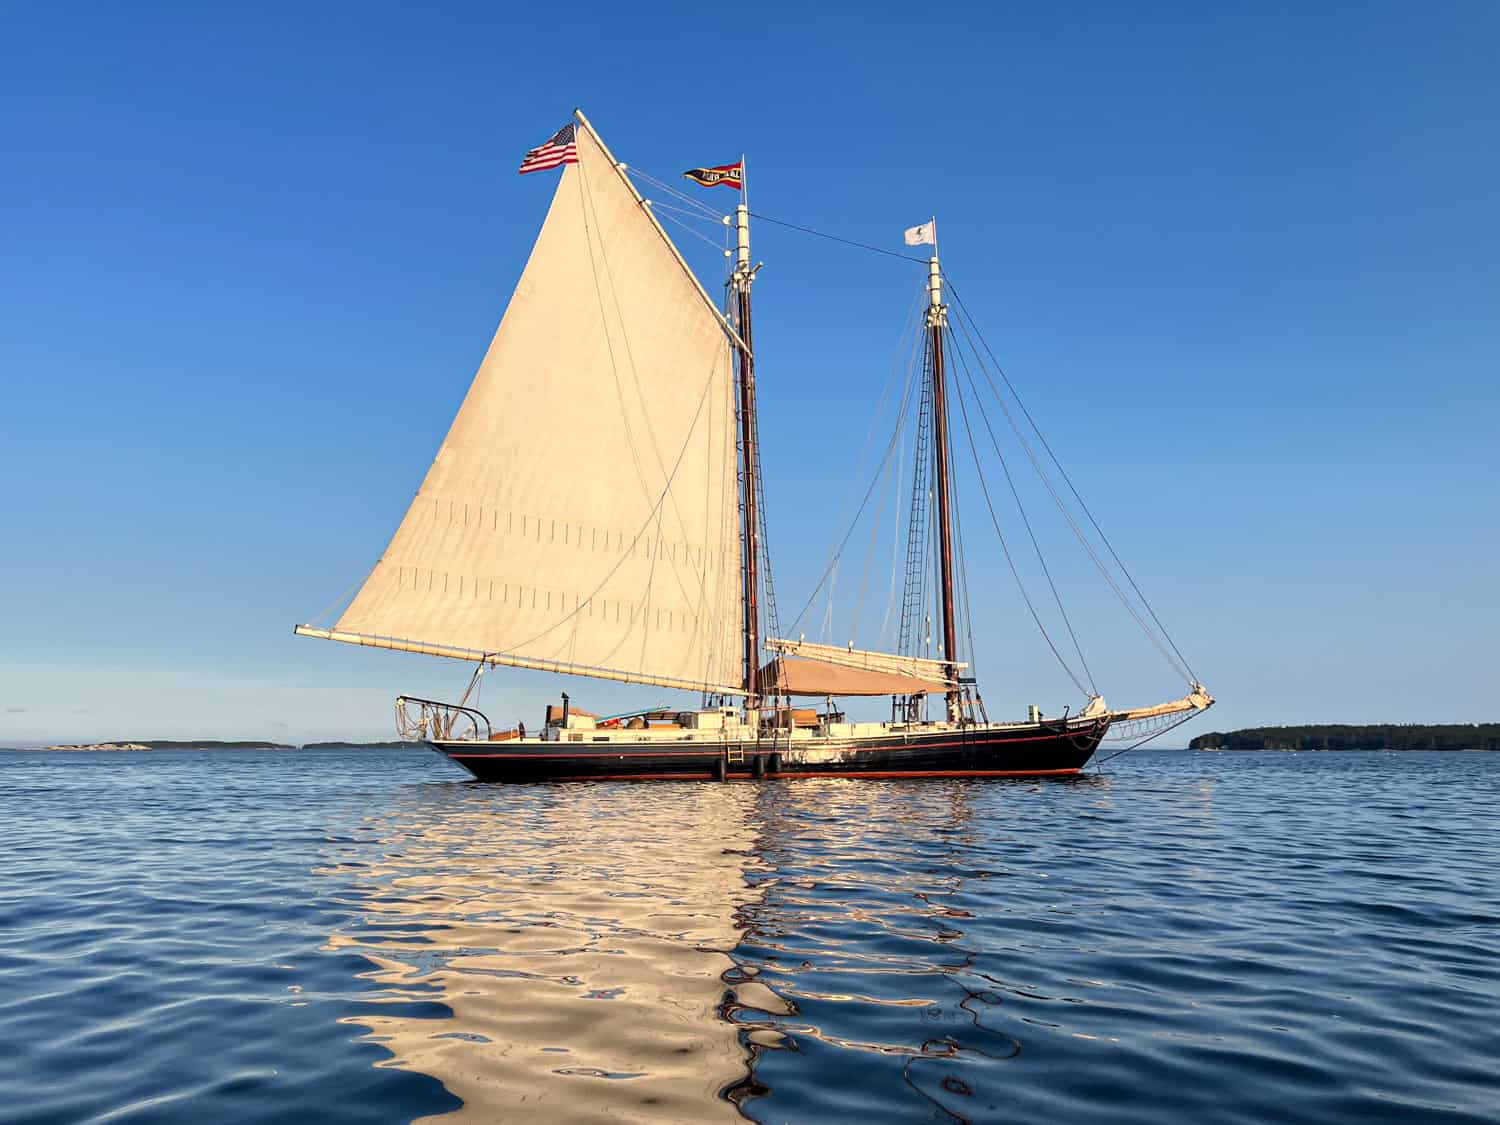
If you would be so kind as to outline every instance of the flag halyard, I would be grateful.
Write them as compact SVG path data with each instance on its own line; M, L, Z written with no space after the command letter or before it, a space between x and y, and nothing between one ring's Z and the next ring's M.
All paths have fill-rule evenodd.
M551 169L559 166L578 162L576 146L576 124L570 122L545 143L528 151L522 161L518 174L524 174Z

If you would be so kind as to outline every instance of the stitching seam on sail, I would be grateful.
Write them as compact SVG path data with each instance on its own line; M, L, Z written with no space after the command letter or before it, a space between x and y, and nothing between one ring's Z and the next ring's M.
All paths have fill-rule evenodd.
M632 382L643 417L650 448L659 473L665 474L665 466L654 429L651 424L651 411L642 389L638 369L635 363L623 312L598 217L585 176L579 175L588 211L594 218L594 230L598 232L600 240L599 253L603 260L605 277L608 283ZM608 319L604 309L603 294L599 291L597 267L593 267L596 294L599 298L607 341L610 341L611 365L615 368L613 344L610 337ZM671 505L684 540L688 539L688 527L674 493ZM670 561L670 569L686 604L693 604L677 568L675 561ZM657 555L653 552L645 596L648 604L653 587ZM594 264L592 237L588 235L588 225L585 221L587 243L590 251L591 268ZM640 473L639 461L635 455L632 441L632 456ZM661 536L661 523L658 519L656 535ZM614 372L618 392L619 375L616 368ZM688 436L690 441L693 433L691 429ZM645 490L649 499L649 489ZM622 394L622 413L624 407ZM643 487L645 482L642 472Z
M689 443L685 442L673 467L672 474L648 516L645 527L649 524L665 501L673 480L685 457ZM586 605L598 594L631 555L623 553L582 603ZM580 611L577 609L526 641L514 646L509 646L513 652L528 647L568 621ZM711 376L705 385L692 420L694 427L702 410L704 400L714 381Z

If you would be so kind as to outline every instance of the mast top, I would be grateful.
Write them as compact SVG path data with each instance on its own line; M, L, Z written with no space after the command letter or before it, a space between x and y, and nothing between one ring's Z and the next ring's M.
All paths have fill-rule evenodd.
M736 207L735 215L737 244L735 269L734 274L736 280L747 287L753 278L751 263L749 231L749 215L747 203L741 201Z
M947 324L947 307L943 300L943 281L938 257L935 250L929 262L929 275L928 280L929 306L927 314L927 327L940 327Z

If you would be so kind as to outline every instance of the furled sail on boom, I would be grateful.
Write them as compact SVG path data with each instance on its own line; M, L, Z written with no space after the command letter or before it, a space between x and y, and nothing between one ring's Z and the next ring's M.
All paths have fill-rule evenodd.
M416 497L372 573L331 630L299 625L298 633L366 645L694 690L742 691L742 614L731 330L599 138L579 114L576 164L566 165L535 246L478 373Z

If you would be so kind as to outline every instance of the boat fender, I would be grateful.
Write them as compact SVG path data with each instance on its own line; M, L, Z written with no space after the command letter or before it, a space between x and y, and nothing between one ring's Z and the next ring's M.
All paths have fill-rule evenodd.
M721 756L716 762L714 770L714 775L718 781L727 781L727 764L725 759Z

